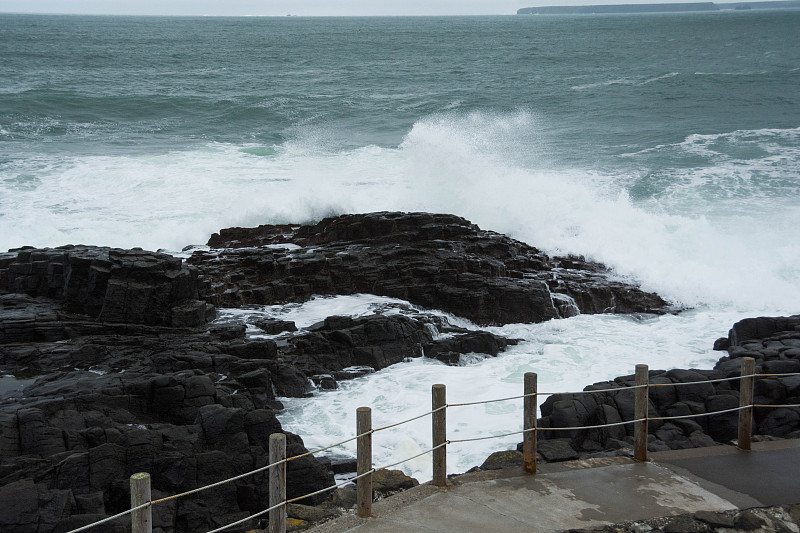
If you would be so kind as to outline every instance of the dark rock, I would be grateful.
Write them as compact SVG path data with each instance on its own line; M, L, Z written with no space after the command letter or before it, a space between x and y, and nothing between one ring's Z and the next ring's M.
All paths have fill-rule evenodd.
M696 533L701 530L700 524L690 516L686 515L682 515L677 517L664 526L664 533Z
M287 515L288 517L298 519L310 523L320 522L340 515L339 510L296 504L288 504L286 507Z
M235 339L244 339L246 332L246 326L242 324L224 323L222 324L215 324L209 327L209 333L218 339L224 341Z
M766 525L766 521L751 510L745 510L737 515L734 520L734 527L740 530L749 531L756 530Z
M98 514L77 514L68 517L60 522L52 531L54 533L65 533L88 525L108 517ZM112 523L104 523L102 531L105 533L126 533L127 529L124 524Z
M22 480L0 487L0 501L8 503L0 506L0 531L12 531L22 533L34 533L38 532L39 510L39 495L36 485L30 480ZM14 505L8 505L11 501Z
M206 303L198 300L196 268L181 264L181 260L168 255L138 250L125 250L86 246L68 246L54 249L35 249L17 253L16 258L0 265L0 293L23 293L35 298L46 298L62 303L66 311L83 315L104 322L143 324L166 326L195 327L204 324L212 317L213 311L207 308Z
M311 377L312 380L317 387L322 390L334 390L338 388L336 381L331 374L319 374Z
M371 213L327 218L314 225L300 226L265 226L221 230L208 241L215 253L195 251L189 262L197 267L207 289L206 299L216 305L269 304L307 299L313 294L350 294L362 292L401 298L423 307L442 309L482 324L501 324L511 322L538 322L562 316L573 316L576 308L585 313L610 312L663 312L668 305L655 295L643 292L631 285L611 280L606 267L577 257L552 258L529 246L499 234L482 230L464 219L450 215L419 213ZM283 243L301 246L303 250L279 249L264 246Z
M733 412L718 414L707 418L707 431L709 435L718 442L727 442L734 438L738 435L738 412L734 411ZM705 402L705 406L708 412L723 411L739 407L739 401L738 397L731 394L725 394L723 395L712 395L707 398Z
M94 514L101 515L105 514L105 508L103 492L90 492L92 493L80 494L75 495L75 501L77 508L77 514Z
M331 466L332 471L336 474L341 474L352 473L357 471L357 461L354 457L349 459L337 459L332 461Z
M253 322L253 325L264 331L266 334L276 335L283 332L294 332L298 330L294 322L290 321L285 321L277 319L262 319Z
M750 318L744 319L734 324L729 333L728 337L730 341L731 347L740 346L749 340L766 338L780 332L789 331L796 331L797 326L800 326L800 315L788 317L766 317Z
M541 440L537 441L537 449L539 453L547 462L557 462L573 460L578 458L578 453L570 446L569 441L560 439L558 440Z
M454 353L461 354L474 353L487 354L493 356L497 356L500 352L505 350L508 344L507 339L498 336L484 331L478 331L455 336L451 338L434 341L424 346L424 354L429 357L438 358L439 353Z
M357 504L357 492L354 487L344 486L346 487L339 488L333 491L332 502L333 505L346 509L351 509Z
M402 471L398 470L378 469L372 475L373 491L376 495L387 496L403 490L406 490L420 484L417 480L406 475Z
M715 391L713 385L709 383L701 383L709 378L700 373L691 370L675 369L667 372L667 376L677 383L687 383L702 382L695 384L675 387L677 396L679 401L690 402L704 402L707 397L714 394Z
M789 408L777 408L771 410L764 418L757 422L757 433L780 437L784 437L793 431L800 427L800 414L797 409Z
M492 453L483 463L480 467L483 470L497 470L517 466L521 466L523 463L523 454L516 450L507 450Z
M731 345L730 341L727 337L723 337L716 340L713 345L713 350L718 351L726 351Z
M318 491L334 485L334 478L332 472L312 456L307 456L287 462L287 498L291 499ZM290 443L287 439L287 457L291 457L305 454L309 451L299 442ZM297 503L314 505L330 500L331 496L329 491L315 496L298 501Z
M710 511L699 511L694 513L694 518L711 526L718 527L732 528L734 525L734 521L733 517L726 513Z

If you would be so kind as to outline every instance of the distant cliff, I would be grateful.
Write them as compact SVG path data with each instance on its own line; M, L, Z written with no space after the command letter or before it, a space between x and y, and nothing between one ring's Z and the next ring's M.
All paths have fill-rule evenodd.
M564 6L551 6L523 8L518 10L516 14L532 14L549 15L572 14L610 14L633 13L658 13L714 11L735 9L739 10L746 9L800 8L800 0L792 0L788 1L775 1L753 2L720 3L706 2L682 3L638 4Z

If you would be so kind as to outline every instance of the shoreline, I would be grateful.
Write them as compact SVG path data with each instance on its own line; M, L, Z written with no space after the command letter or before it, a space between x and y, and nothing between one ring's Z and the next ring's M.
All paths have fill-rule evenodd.
M330 218L312 226L290 225L227 229L211 237L209 250L196 251L187 261L148 251L75 246L46 249L23 249L0 256L0 361L4 372L39 371L42 377L17 396L0 397L0 491L19 494L33 514L0 516L0 523L75 524L127 508L126 476L148 470L154 475L154 497L188 490L265 465L268 435L282 428L274 414L282 407L279 398L307 395L309 378L321 389L337 387L337 382L423 354L456 365L462 354L479 353L494 357L516 341L485 331L469 331L412 309L360 317L332 316L306 329L282 320L217 323L215 306L240 307L283 301L306 301L312 294L371 294L400 298L422 308L441 309L483 324L536 321L588 313L675 313L662 298L615 279L604 266L578 257L549 257L531 246L476 226L458 217L420 213L374 213ZM232 522L267 507L262 474L246 481L213 490L208 496L165 506L156 523L165 533L189 531ZM328 460L310 457L290 463L288 496L297 497L331 485L333 465ZM760 352L748 328L733 326L728 360L758 352L767 371L798 364L792 346L780 351L768 344ZM723 440L726 428L697 427L687 422L660 435L654 428L654 447L708 443L708 432ZM628 435L609 433L564 441L543 439L563 451L590 454L625 446ZM549 402L543 421L552 425L578 417L576 400L565 396ZM608 418L612 404L622 415L611 389L596 406ZM302 437L290 433L288 456L305 453ZM685 408L697 409L696 386L689 386L690 397L680 398ZM653 376L677 381L697 377L672 371ZM713 388L714 401L729 402L733 391ZM594 387L622 390L624 378ZM731 372L723 361L719 369L698 372L708 380L713 372ZM783 386L780 382L765 392L768 401ZM334 505L321 496L305 503ZM265 338L248 337L248 330L264 332ZM769 329L762 319L753 331Z

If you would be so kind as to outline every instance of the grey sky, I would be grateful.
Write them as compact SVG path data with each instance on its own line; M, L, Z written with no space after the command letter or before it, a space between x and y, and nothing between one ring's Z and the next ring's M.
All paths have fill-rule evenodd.
M572 5L618 3L651 3L653 0L0 0L0 12L162 15L257 15L280 16L288 14L303 16L326 16L330 15L351 16L395 15L469 15L514 14L518 8L547 5ZM659 2L667 2L671 0L655 0Z

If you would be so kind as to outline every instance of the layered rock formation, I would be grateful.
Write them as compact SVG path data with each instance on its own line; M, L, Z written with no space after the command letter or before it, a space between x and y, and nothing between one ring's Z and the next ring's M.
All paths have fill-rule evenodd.
M152 473L154 497L168 496L265 466L269 433L282 430L274 413L282 407L278 397L301 397L316 389L336 388L339 382L424 354L457 365L462 354L496 355L515 341L489 333L455 328L443 318L400 304L387 313L358 317L331 316L312 326L298 329L293 322L253 317L237 321L214 320L216 308L305 301L312 296L366 293L401 298L419 306L445 310L481 324L540 321L584 312L664 312L670 309L661 298L615 278L604 266L575 257L552 258L529 246L450 215L379 213L328 218L315 225L224 229L186 262L166 254L85 246L16 250L0 255L0 373L37 380L23 389L0 393L0 501L15 501L14 506L0 506L0 531L42 532L67 530L129 508L128 477L139 470ZM213 489L154 507L154 531L166 533L214 529L269 506L265 471ZM781 327L760 323L737 325L730 337L730 358L761 352L760 369L788 369L797 362L794 341ZM610 390L592 404L577 398L553 398L542 425L620 419L631 409L621 392L631 379L622 379L595 386ZM692 412L735 401L735 387L697 385L654 400L654 412ZM654 426L654 447L680 442L696 445L729 438L730 424L723 421ZM288 463L289 498L331 486L334 464L309 456ZM553 441L550 452L556 458L561 444L585 451L627 443L627 433L572 435L570 441ZM795 395L795 382L773 377L760 383L759 400ZM792 414L757 414L760 430L792 435ZM653 374L652 379L679 380L718 374L675 371ZM288 434L289 456L306 452L300 436ZM734 371L735 362L718 364L719 376ZM105 527L104 531L125 531L127 519ZM325 493L306 503L320 504L331 497ZM340 494L329 505L347 505Z
M754 390L754 405L794 405L800 403L800 376L788 374L800 373L800 315L789 317L765 317L746 319L734 324L727 337L716 341L715 348L729 352L711 370L691 369L651 370L648 377L651 384L701 383L671 387L651 387L649 393L649 417L666 417L708 413L738 408L739 404L739 380L712 382L712 380L740 376L742 357L754 357L756 374L770 374L756 379ZM541 407L543 417L539 422L542 427L568 427L596 425L634 419L633 374L588 386L583 390L604 391L596 394L572 395L559 394L549 397ZM687 448L727 443L737 438L738 412L730 412L716 415L665 421L651 421L648 425L649 433L648 450L653 451ZM603 429L579 431L541 431L541 439L558 439L560 446L556 458L628 447L632 444L633 424ZM800 409L788 407L756 407L754 411L753 434L781 438L800 438ZM553 449L553 444L544 444Z
M327 218L312 226L265 225L254 228L232 228L213 235L207 244L212 248L209 252L196 251L188 262L197 267L209 302L221 307L236 307L247 304L267 304L305 300L313 294L334 295L365 293L399 298L426 308L441 309L483 325L541 321L583 313L662 313L668 310L668 304L655 294L644 292L633 284L617 280L605 266L576 257L551 257L532 247L503 235L481 229L461 217L421 213L372 213Z

